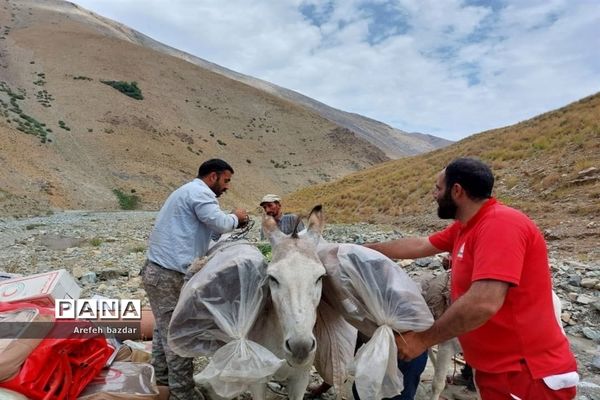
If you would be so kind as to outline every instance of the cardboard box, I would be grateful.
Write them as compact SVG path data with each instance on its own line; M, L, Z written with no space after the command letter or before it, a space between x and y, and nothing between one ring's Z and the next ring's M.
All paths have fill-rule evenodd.
M10 273L3 271L0 270L0 281L2 281L16 278L24 276L22 274L18 274Z
M77 284L72 276L64 269L54 271L0 281L0 302L32 302L44 306L54 307L54 303L55 299L78 299L82 290Z

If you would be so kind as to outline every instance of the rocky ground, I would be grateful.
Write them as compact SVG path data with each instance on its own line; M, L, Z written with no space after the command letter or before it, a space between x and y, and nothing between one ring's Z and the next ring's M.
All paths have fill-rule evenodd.
M146 241L155 217L154 212L65 212L48 216L23 219L0 219L0 271L24 274L32 274L64 268L71 272L82 288L81 297L90 297L96 293L111 298L139 298L147 302L138 274L145 258ZM555 287L563 306L562 321L577 357L582 381L579 386L578 400L600 400L600 260L584 261L564 258L554 251L550 241L550 255ZM348 225L328 225L324 234L326 239L337 242L364 243L400 237L402 233L389 226L377 226L365 224ZM440 258L428 258L402 263L412 277L419 281L442 271ZM476 397L462 386L450 386L443 394L449 399L475 399ZM426 400L429 381L432 373L430 367L423 376L423 383L417 398ZM258 241L258 223L249 233L248 239ZM280 397L276 393L278 389L274 387L273 398ZM329 393L323 397L333 398L333 394Z

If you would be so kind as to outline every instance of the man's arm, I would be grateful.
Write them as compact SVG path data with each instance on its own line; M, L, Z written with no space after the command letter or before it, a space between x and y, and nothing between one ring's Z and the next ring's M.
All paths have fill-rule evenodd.
M403 238L386 242L365 244L365 247L378 251L388 257L394 259L406 259L426 257L443 252L431 244L428 237L410 237L408 238Z
M454 303L447 310L428 330L421 332L407 332L401 335L395 335L399 358L406 360L413 359L432 346L475 329L487 322L503 305L510 283L494 280L480 280L472 283L470 289Z
M220 234L232 231L238 226L239 222L237 213L227 214L222 211L216 202L208 202L206 203L200 204L195 207L195 212L199 220L208 225L213 232Z

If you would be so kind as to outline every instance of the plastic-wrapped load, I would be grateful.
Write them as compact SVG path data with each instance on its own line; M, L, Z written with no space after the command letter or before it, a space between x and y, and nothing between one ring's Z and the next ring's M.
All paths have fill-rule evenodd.
M357 351L353 366L355 381L360 398L364 400L395 396L403 390L401 375L397 367L397 349L392 332L421 331L428 329L434 321L416 283L391 260L378 252L361 246L350 244L330 244L323 242L319 245L318 254L327 271L328 277L324 282L323 297L327 303L334 305L343 316L362 333L372 338Z
M252 383L264 382L286 362L274 356L269 350L246 338L265 302L267 294L265 258L257 248L245 241L221 242L212 248L205 265L184 286L170 323L168 341L174 352L185 357L194 357L200 355L212 355L211 362L203 371L195 376L196 382L210 384L218 395L231 398L247 390Z
M121 362L115 362L107 369L102 370L84 390L78 398L80 400L118 400L122 399L145 400L157 400L159 396L159 392L155 382L154 369L150 364L143 363Z

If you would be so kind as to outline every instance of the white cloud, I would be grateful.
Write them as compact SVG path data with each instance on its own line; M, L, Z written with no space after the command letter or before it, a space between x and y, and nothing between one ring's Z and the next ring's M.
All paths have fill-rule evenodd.
M201 0L171 0L168 4L161 0L75 0L78 4L137 29L155 39L236 71L257 77L300 92L337 108L366 115L407 131L419 131L456 139L487 129L504 126L566 104L599 90L600 62L597 40L600 35L600 9L583 0L506 0L504 6L494 8L479 0L476 5L467 5L465 0L322 0L231 0L224 2Z

